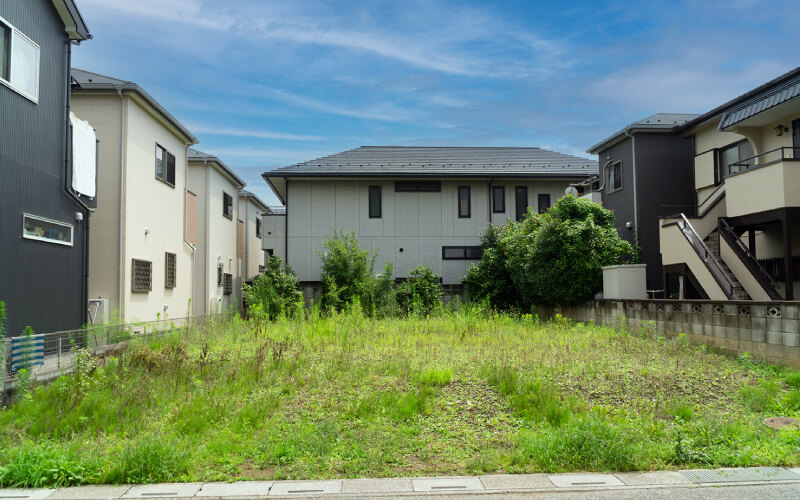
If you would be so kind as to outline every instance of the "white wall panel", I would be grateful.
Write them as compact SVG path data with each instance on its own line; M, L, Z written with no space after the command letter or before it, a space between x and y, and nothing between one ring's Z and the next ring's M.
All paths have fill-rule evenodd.
M333 187L333 183L325 181L315 181L311 183L311 196L310 203L312 208L311 227L310 236L332 235L333 229L336 225L335 214L335 191Z
M312 233L312 183L304 181L290 181L288 188L287 212L290 237L301 236L311 237Z
M419 233L419 193L395 193L395 212L394 216L396 232L397 236L417 236Z
M419 263L418 256L418 252L419 238L413 237L397 237L396 240L397 251L396 256L395 273L397 277L408 277L408 271L417 267Z
M358 183L352 182L339 181L335 183L335 226L337 230L349 231L354 230L358 233L359 229L359 199L358 195L359 187Z

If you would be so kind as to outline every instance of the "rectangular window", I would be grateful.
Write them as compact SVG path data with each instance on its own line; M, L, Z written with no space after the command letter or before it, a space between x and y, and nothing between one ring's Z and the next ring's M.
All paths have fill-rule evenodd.
M505 213L505 186L493 186L493 213Z
M160 145L156 144L155 163L155 177L160 180L173 187L175 186L175 156L170 153Z
M223 193L223 214L226 218L231 219L233 215L233 206L232 202L233 200L232 196L224 192Z
M725 147L717 151L716 161L715 184L721 183L723 179L747 170L755 164L752 158L754 154L751 144L747 140L743 140Z
M395 181L395 192L441 192L441 181Z
M223 290L224 295L231 295L233 290L232 278L232 274L228 273L224 273L224 292Z
M73 225L29 214L23 213L23 230L22 234L23 238L28 239L48 242L68 246L73 246Z
M152 289L152 263L148 261L136 259L132 259L132 269L131 292L150 292Z
M260 216L257 215L255 220L256 224L256 228L255 229L257 238L261 238L262 236L262 231L261 226L262 228L262 222Z
M442 260L480 260L482 253L482 246L442 246Z
M606 185L605 189L607 193L610 193L622 189L622 162L618 161L606 168Z
M550 194L538 194L538 213L544 213L549 209L551 205L551 201Z
M368 191L369 214L369 218L382 218L382 195L381 186L369 186Z
M217 286L219 287L223 286L224 279L223 272L223 267L220 263L217 267Z
M167 252L165 254L165 288L176 288L176 254Z
M517 186L515 189L515 216L517 221L522 220L525 216L527 211L528 205L528 195L526 186Z
M458 218L470 218L471 216L470 186L458 186Z
M267 258L267 260L270 256L271 258L274 254L274 249L267 249L265 250Z
M10 40L11 34L11 28L0 21L0 79L9 81Z
M0 17L0 82L26 97L34 102L38 102L40 69L40 46Z

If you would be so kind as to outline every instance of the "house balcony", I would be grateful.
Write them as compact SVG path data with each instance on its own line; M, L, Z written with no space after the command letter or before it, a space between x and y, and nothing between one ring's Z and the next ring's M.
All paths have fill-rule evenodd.
M738 168L739 172L726 178L727 217L735 217L790 207L800 207L800 150L792 147L778 148L730 165L731 170Z

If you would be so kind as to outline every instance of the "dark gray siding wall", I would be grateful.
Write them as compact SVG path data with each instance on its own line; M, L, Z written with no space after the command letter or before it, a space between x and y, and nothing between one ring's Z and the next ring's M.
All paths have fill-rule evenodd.
M84 230L86 222L76 223L76 212L87 213L65 193L64 151L66 132L65 116L68 66L66 59L66 34L51 2L46 0L0 0L0 15L33 40L40 46L40 80L38 105L0 84L0 299L6 303L8 312L8 335L17 335L29 324L39 333L80 327L85 317L83 309L85 291L83 283L85 249ZM22 239L22 216L24 212L72 224L74 228L74 247Z
M642 249L642 262L647 264L648 289L664 290L663 271L659 249L659 217L682 212L692 215L694 204L693 160L690 140L676 136L664 134L636 134L636 156L639 212L639 238Z
M634 244L634 231L626 228L626 222L634 223L634 202L632 149L631 139L628 138L599 153L600 176L604 176L603 167L609 160L622 162L622 189L608 194L604 188L602 195L604 207L614 211L616 218L615 224L622 238ZM605 186L605 180L601 181Z

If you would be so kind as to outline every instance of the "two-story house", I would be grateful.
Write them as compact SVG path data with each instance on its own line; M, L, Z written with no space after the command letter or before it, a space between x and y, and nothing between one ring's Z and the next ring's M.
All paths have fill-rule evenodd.
M73 168L70 125L69 72L72 47L91 36L73 0L0 0L0 229L0 301L5 302L8 316L6 326L8 336L19 335L27 325L40 333L80 328L87 318L86 288L88 227L90 210L82 195L93 195L92 179L78 178L84 173L93 176L91 160L77 176Z
M677 132L691 141L693 153L693 175L685 180L692 183L696 194L695 206L685 213L661 220L660 247L669 297L722 299L793 300L799 292L800 264L800 152L800 67L685 123Z
M691 141L675 132L676 129L698 115L659 113L630 124L592 147L586 152L598 155L600 168L596 178L586 184L599 192L605 208L613 210L616 216L616 227L622 238L639 247L640 262L646 264L646 287L655 298L664 298L663 272L659 244L659 218L681 212L694 213L695 193L690 181L693 171Z
M242 278L242 264L244 257L244 230L239 191L246 184L236 173L217 157L189 148L188 153L189 167L187 209L189 216L190 233L197 236L190 241L196 246L194 269L195 282L194 289L194 313L198 315L215 314L237 308L240 303Z
M188 243L186 208L188 167L187 147L198 142L189 131L140 86L135 83L76 69L72 69L72 104L77 114L92 123L99 138L97 212L92 220L90 243L89 297L105 311L125 322L187 317L191 313L193 245Z
M388 262L393 264L396 278L404 278L421 263L441 276L444 285L459 285L469 266L481 257L480 238L486 226L522 218L529 208L542 213L575 182L599 170L595 161L536 148L446 147L361 147L356 149L267 172L262 175L286 208L285 212L264 215L263 249L285 259L306 285L306 296L319 289L324 238L336 230L355 231L362 248L377 254L376 273Z
M244 239L243 243L244 255L242 266L242 281L250 281L264 269L266 254L262 247L262 216L270 211L266 204L250 191L240 190L239 194L241 219L244 223Z

